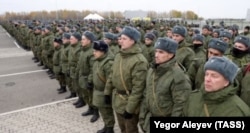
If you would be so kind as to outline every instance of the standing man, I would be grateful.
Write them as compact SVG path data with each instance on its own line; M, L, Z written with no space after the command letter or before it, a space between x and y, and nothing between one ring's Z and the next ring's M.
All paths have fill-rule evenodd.
M93 74L92 69L94 61L93 51L92 46L93 48L92 43L96 40L96 36L93 33L89 31L86 31L82 34L81 47L82 45L79 60L77 65L77 69L79 76L79 78L78 83L80 88L79 92L85 103L87 103L89 107L87 111L82 113L82 117L83 116L93 115L90 121L91 122L96 122L94 121L98 120L99 116L98 108L94 106L93 105L92 101L93 95Z
M195 55L195 54L191 48L190 48L192 44L190 44L185 41L185 37L187 33L185 32L187 32L185 27L181 26L176 26L172 29L173 35L173 41L174 39L177 43L178 44L178 48L176 52L176 60L184 66L186 70L190 67L189 66Z
M148 32L150 33L146 33L145 37L144 35L145 41L144 40L145 44L143 45L142 46L142 52L145 57L150 64L153 63L154 59L154 54L155 50L154 48L154 44L156 37L152 32Z
M95 61L93 65L93 82L94 86L93 97L93 105L97 107L98 107L104 123L104 128L100 130L97 131L97 133L114 133L114 130L113 130L115 122L115 119L111 103L111 98L108 97L105 102L104 99L105 95L104 94L105 85L111 70L113 62L113 54L108 52L109 48L107 44L103 41L95 41L93 45L93 56L94 54Z
M148 70L146 82L146 90L144 90L144 95L140 110L140 123L142 128L145 132L149 132L149 125L150 117L169 117L173 116L177 117L181 116L183 107L188 97L191 90L191 86L188 77L184 72L182 67L178 65L176 60L176 56L175 56L178 45L174 40L167 38L159 38L155 44L155 59L154 66Z
M62 43L62 39L60 38L55 38L54 41L53 45L54 47L54 51L55 49L53 56L53 71L57 80L58 80L60 87L61 92L60 90L59 93L63 93L66 92L66 83L65 76L62 72L62 65L60 60L61 58L61 54L62 50L61 47Z
M74 90L68 98L75 97L75 93L73 92L76 92L78 96L78 100L74 103L73 103L77 109L85 105L85 103L82 98L79 92L78 76L77 67L77 63L79 59L81 45L80 44L81 38L81 34L77 32L76 32L72 34L70 38L70 44L71 48L70 49L68 58L69 64L69 68L68 72L70 76L72 82L72 86Z
M70 76L67 72L69 69L69 61L68 59L71 45L70 47L70 34L68 33L64 33L63 36L62 40L63 44L61 54L61 60L60 58L61 62L62 72L65 76L66 84L70 91L73 97L77 96L76 95L76 93L73 89L72 86L72 82ZM66 90L60 89L59 88L59 93L63 93L67 91ZM69 98L71 98L70 96Z
M121 33L121 38L120 42L121 48L120 53L116 54L110 76L107 81L105 88L105 92L104 93L106 98L112 96L112 106L116 113L118 122L120 128L122 133L137 133L139 132L137 124L138 124L139 107L142 99L142 95L145 87L146 74L148 67L148 63L146 59L142 54L138 42L140 38L140 33L134 28L129 26L125 26Z

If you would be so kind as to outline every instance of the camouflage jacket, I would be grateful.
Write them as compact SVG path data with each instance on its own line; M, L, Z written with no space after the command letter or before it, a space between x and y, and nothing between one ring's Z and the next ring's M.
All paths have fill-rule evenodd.
M112 68L111 73L108 79L105 88L105 92L104 90L105 95L111 95L113 91L113 93L112 106L115 111L120 114L123 114L125 110L130 113L134 114L138 114L139 112L139 107L142 99L142 95L143 91L145 88L146 78L146 74L148 67L148 63L146 59L142 54L138 44L134 44L131 48L126 50L122 50L117 54L115 56L114 62Z

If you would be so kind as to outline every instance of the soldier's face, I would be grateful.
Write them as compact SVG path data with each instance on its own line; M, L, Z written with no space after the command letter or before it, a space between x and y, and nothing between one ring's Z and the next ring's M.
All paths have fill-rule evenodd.
M95 59L97 59L103 56L104 54L104 52L97 50L93 50L93 54Z
M87 38L84 36L82 36L81 44L82 46L86 46L92 43L91 42L88 38Z
M156 49L155 52L155 63L157 64L161 64L166 62L170 60L173 56L173 54L172 54L160 49Z
M70 39L70 44L72 45L77 44L78 40L73 36L71 36Z
M172 38L172 31L170 30L169 29L166 33L167 37Z
M230 39L226 37L223 37L223 41L227 43L231 42L230 41Z
M173 37L172 35L173 40L174 40L178 43L184 40L184 37L178 34L173 34Z
M65 44L70 42L70 40L66 38L65 38L62 39L64 45Z
M235 42L234 47L242 51L245 51L249 49L243 44L238 42Z
M151 45L153 41L148 38L145 38L145 44L147 45Z
M208 58L210 58L214 56L221 56L219 57L223 56L223 55L219 50L211 48L208 48Z
M222 89L229 85L229 81L224 78L223 75L222 75L219 73L215 71L211 70L206 70L204 79L204 83L205 91L208 92L214 92Z
M56 42L53 42L53 45L55 48L60 46L60 44Z
M218 38L219 36L220 35L216 32L213 32L213 38Z
M202 35L208 35L209 33L208 29L204 28L202 30Z
M110 44L111 42L111 40L107 38L104 38L104 42L107 44Z
M125 35L121 35L120 42L121 49L125 50L131 48L132 46L133 44L134 46L135 41L130 38L129 37Z

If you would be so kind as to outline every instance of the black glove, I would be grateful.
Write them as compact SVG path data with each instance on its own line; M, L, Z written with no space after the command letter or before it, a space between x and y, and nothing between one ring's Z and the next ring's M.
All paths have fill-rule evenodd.
M104 99L105 103L106 104L110 105L111 103L111 96L108 95L104 95Z
M94 89L93 88L93 83L89 83L88 81L87 85L87 89L90 90Z
M61 72L60 71L58 75L63 76L65 74Z
M131 114L126 111L123 113L123 117L126 119L131 119L133 116L133 114Z

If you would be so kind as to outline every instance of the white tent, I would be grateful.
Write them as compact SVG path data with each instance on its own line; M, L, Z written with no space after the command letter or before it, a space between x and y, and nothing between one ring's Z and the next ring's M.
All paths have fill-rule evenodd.
M92 19L93 20L101 20L105 19L101 16L95 13L96 14L90 14L85 17L84 20Z

